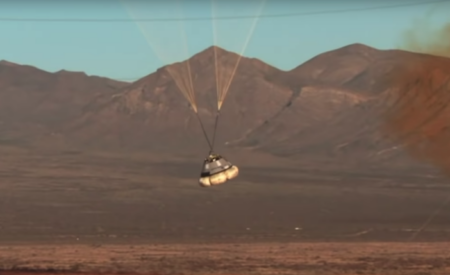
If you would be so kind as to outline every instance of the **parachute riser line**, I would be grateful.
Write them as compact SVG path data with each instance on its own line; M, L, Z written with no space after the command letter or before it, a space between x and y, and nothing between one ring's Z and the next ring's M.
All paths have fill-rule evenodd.
M197 118L200 124L202 131L207 142L209 146L211 151L212 151L212 145L209 139L207 134L203 123L198 113L199 112L195 112Z
M215 144L215 140L217 129L220 113L220 109L218 109L215 120L214 128L213 132L213 136L211 145L211 149L210 154L213 153L214 146Z

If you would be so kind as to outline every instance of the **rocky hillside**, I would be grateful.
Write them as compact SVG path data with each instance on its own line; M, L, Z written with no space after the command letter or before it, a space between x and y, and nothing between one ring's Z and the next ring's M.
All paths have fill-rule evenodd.
M298 159L335 159L362 164L393 162L404 163L407 158L404 150L392 138L400 139L402 130L390 122L402 117L398 110L408 108L400 98L413 88L418 92L430 86L417 86L423 76L410 68L421 68L421 72L439 75L450 75L450 59L396 50L383 51L359 44L354 44L319 55L290 71L281 71L256 59L242 57L226 97L221 113L216 140L218 150L223 150L227 147L247 148ZM185 66L189 63L198 112L211 139L217 108L216 79L214 57L217 52L221 71L219 87L229 80L239 59L238 55L219 48L210 47L184 62L169 65L133 83L123 83L99 77L90 77L82 73L64 72L50 73L28 66L17 65L4 61L0 63L0 110L2 138L4 142L18 141L43 144L57 140L86 149L177 152L196 151L209 151L193 108L176 84L190 79Z

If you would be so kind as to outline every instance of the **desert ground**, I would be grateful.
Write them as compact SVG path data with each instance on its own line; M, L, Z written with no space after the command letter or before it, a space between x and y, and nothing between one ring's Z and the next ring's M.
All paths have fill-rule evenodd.
M229 244L135 245L105 245L101 246L77 245L10 246L1 248L2 260L7 261L14 271L2 272L2 274L15 275L37 274L32 270L41 269L53 274L65 269L65 274L74 274L82 272L86 274L128 274L137 273L154 275L161 274L217 274L226 275L249 274L271 275L276 274L338 274L345 275L368 274L374 275L397 274L401 275L450 274L450 253L448 249L449 243L430 244L418 243L412 244L390 243L272 243L235 244Z
M2 146L3 163L0 169L0 260L1 274L28 274L32 272L100 272L158 274L357 274L450 274L450 254L448 248L450 237L449 205L441 207L450 193L449 187L444 179L425 175L398 176L379 173L338 171L331 166L313 167L299 163L276 161L270 156L233 153L233 160L242 170L238 179L216 188L200 188L197 183L201 160L152 155L127 155L72 151L48 153ZM432 214L434 218L424 230L418 231Z

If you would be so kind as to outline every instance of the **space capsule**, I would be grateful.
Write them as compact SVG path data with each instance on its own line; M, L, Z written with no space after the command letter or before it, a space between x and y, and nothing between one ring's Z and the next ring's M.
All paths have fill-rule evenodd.
M216 154L210 154L207 159L205 159L199 182L201 187L208 187L222 184L229 180L233 179L237 177L239 173L238 167L231 164L231 163L221 156Z

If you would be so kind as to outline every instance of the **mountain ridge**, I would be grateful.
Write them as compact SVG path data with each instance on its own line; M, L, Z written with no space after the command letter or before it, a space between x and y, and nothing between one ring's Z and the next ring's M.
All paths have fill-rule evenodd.
M216 144L218 151L228 148L247 148L285 157L300 158L340 158L344 161L371 161L380 152L393 146L382 132L382 117L392 105L395 90L404 87L397 76L413 67L429 66L433 64L445 71L450 65L450 59L398 50L380 50L361 44L352 44L319 55L288 71L283 71L254 58L241 57L237 54L214 46L209 47L184 61L167 65L144 77L129 83L62 70L53 74L21 65L10 65L9 61L0 61L0 100L4 102L0 116L6 118L0 126L4 137L20 139L42 146L56 135L61 143L84 149L161 152L204 152L209 150L191 105L183 94L183 90L173 79L173 74L187 78L186 66L189 62L197 101L198 113L211 136L217 108L216 86L226 87L231 75L235 74L221 112ZM217 83L214 58L217 53L222 82ZM239 66L234 70L239 59Z

